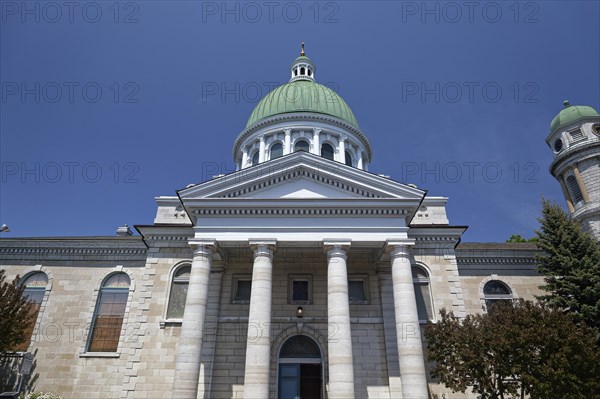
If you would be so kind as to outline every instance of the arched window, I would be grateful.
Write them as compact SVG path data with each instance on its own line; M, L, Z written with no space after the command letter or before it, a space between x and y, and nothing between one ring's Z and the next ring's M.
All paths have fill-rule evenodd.
M88 352L116 352L117 350L129 293L130 281L129 276L125 273L114 273L105 280L100 290L95 311L90 330L90 337L88 345Z
M567 185L571 194L573 204L576 204L583 201L584 199L580 188L575 176L571 175L566 178Z
M332 146L330 144L324 143L321 147L321 156L325 158L330 160L334 160L334 150Z
M300 68L300 73L301 75L305 75L305 68L303 67Z
M179 267L178 267L173 276L171 284L166 319L181 319L183 316L188 290L191 267L190 265L184 265Z
M252 164L253 166L258 164L259 162L259 152L257 151L253 154L252 159Z
M30 310L32 317L30 324L28 324L24 333L25 340L15 348L15 351L27 351L37 320L48 282L48 276L43 272L34 272L25 278L22 283L24 287L23 294L32 305Z
M512 301L513 297L510 288L506 284L501 281L497 280L490 280L484 285L483 292L487 310L489 311L492 306L500 301Z
M309 152L309 144L307 141L303 140L300 140L296 142L294 146L294 152L305 151L305 152Z
M433 311L430 288L430 280L426 270L418 266L411 266L415 296L417 307L419 321L424 322L433 320Z
M270 151L270 159L272 160L280 157L283 156L283 147L281 143L277 143L273 145L272 144Z
M347 151L345 153L345 164L349 166L353 166L353 163L351 154Z

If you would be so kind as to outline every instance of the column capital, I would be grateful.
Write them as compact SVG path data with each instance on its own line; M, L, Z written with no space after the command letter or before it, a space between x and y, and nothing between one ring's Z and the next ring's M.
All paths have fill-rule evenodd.
M336 257L345 259L347 258L346 253L349 248L351 244L351 240L323 240L324 249L327 253L328 261L332 258L336 258Z
M218 245L216 240L212 239L193 239L188 241L188 245L193 248L194 256L203 256L212 257L213 254L218 251Z
M404 258L408 258L409 254L409 247L415 245L415 239L407 239L405 240L387 240L385 244L385 252L389 254L392 259L400 257Z
M291 128L284 128L283 131L285 134L286 135L290 135L292 130Z
M254 252L254 257L255 259L260 256L265 256L272 260L273 256L273 252L274 252L276 248L277 240L275 239L267 239L255 240L251 239L248 241L250 246Z

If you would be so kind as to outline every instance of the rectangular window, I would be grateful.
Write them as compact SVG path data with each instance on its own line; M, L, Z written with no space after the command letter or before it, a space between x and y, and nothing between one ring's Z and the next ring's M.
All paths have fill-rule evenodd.
M366 296L365 289L364 280L350 280L348 284L349 302L362 303L366 302Z
M289 303L294 304L310 304L312 299L312 276L308 275L289 275Z
M308 281L296 280L294 281L293 282L293 296L292 300L295 301L308 301Z
M250 275L241 275L239 276L234 276L233 293L232 303L250 303L252 283Z

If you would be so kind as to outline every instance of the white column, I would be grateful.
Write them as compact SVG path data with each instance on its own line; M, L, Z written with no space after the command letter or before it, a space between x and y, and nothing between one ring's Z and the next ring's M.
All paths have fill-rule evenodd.
M272 289L272 270L273 250L276 240L263 241L250 243L254 250L254 257L249 316L245 367L244 398L249 399L269 399L270 354L270 336Z
M338 146L338 161L342 163L345 163L345 143L346 137L342 136L340 136Z
M248 165L248 154L247 149L245 146L242 151L242 155L241 168L239 169L243 169L247 167Z
M289 129L284 129L285 138L284 139L284 150L283 154L286 155L291 153L292 152L291 145L291 129L287 128Z
M265 144L264 137L261 136L259 140L259 163L261 163L265 161Z
M328 319L329 395L329 399L353 399L355 395L354 390L353 358L348 291L348 281L346 263L346 251L350 244L349 242L324 242L328 258L328 270L327 279L328 295L327 299Z
M391 257L393 292L400 374L403 399L420 399L429 398L419 322L411 269L411 265L408 250L408 245L413 245L412 242L400 242L387 242L387 248Z
M200 241L194 240L189 242L194 252L186 301L177 351L176 369L174 377L172 399L196 399L198 392L202 347L202 339L206 309L213 251L216 246L216 241Z
M363 164L362 151L359 151L358 153L357 168L359 169L363 169Z
M313 130L313 134L312 153L319 156L320 156L320 135L321 129L315 128Z

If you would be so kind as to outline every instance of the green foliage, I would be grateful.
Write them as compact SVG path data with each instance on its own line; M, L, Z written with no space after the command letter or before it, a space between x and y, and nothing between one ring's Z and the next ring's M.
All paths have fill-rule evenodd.
M538 237L534 237L527 239L523 238L521 235L517 234L513 234L508 240L505 241L508 243L528 243L526 242L533 243L537 243L538 239Z
M545 284L541 288L549 293L538 298L551 306L569 311L577 321L584 321L590 326L600 331L600 247L590 235L581 231L579 225L571 219L561 207L543 199L543 206L542 217L538 219L540 223L540 229L537 233L539 238L537 245L543 251L537 258L538 270L545 275Z
M526 301L520 300L513 303L508 301L494 305L488 314L468 315L463 320L442 309L440 321L435 324L429 323L425 329L428 359L435 362L430 374L455 392L464 392L471 387L482 399L523 398L526 394L532 399L560 398L569 399L600 397L600 348L595 345L595 335L591 329L583 324L575 325L570 316L558 310Z
M24 332L32 321L31 304L22 296L24 287L19 285L19 279L18 275L11 283L5 281L5 270L0 270L0 353L11 350L26 339Z

